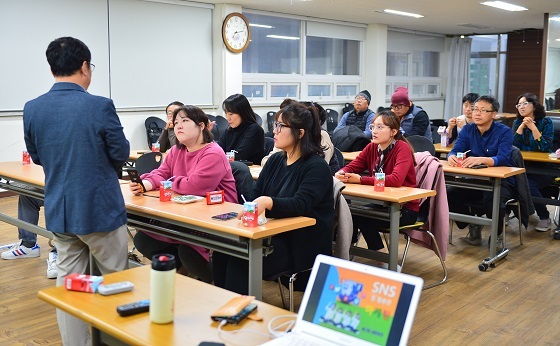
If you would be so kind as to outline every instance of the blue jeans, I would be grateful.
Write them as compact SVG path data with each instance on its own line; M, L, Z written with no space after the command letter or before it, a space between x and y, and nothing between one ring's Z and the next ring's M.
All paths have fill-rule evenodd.
M44 205L44 201L30 197L22 195L20 194L18 204L18 219L36 225L38 224L40 208ZM37 240L37 234L18 227L18 233L19 239L23 241L28 244L35 244Z

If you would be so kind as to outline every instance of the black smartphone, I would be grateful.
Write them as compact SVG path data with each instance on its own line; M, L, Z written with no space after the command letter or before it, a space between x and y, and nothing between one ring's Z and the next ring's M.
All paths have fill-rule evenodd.
M477 165L474 165L469 168L477 169L485 168L489 167L485 164L481 164Z
M238 161L248 166L252 166L253 164L253 162L252 161L244 160L240 160Z
M143 184L139 174L136 168L128 168L127 171L131 181L136 183L140 184L143 190L142 192L145 192L146 190L144 185Z
M230 213L221 214L213 216L212 215L212 219L219 220L223 221L232 219L237 217L239 213L235 212L228 212Z
M249 304L237 314L232 316L212 316L211 318L215 321L219 321L226 320L230 324L236 325L242 321L251 313L256 309L257 309L257 305L255 304Z

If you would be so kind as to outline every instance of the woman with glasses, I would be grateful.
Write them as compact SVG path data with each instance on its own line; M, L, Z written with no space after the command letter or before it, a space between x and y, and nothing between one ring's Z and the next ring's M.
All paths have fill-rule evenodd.
M401 132L399 119L392 111L382 111L377 114L371 126L372 136L372 142L351 162L336 173L335 177L345 183L351 183L369 185L375 185L375 173L385 173L385 187L417 187L414 156L411 146ZM353 216L354 232L353 242L357 241L358 228L364 237L369 249L378 250L385 248L378 231L389 228L389 221L380 221L372 222L372 218ZM412 224L416 222L419 210L419 199L403 204L400 220L400 226ZM369 175L360 175L367 170Z
M185 105L175 110L173 114L174 131L177 138L177 145L172 147L160 167L141 176L144 187L134 182L130 182L130 191L135 195L141 195L144 191L157 190L162 181L171 181L173 192L183 195L205 196L208 191L223 190L225 201L234 203L238 202L235 182L230 165L223 151L213 140L213 136L209 128L209 118L198 106ZM151 259L155 254L168 253L175 255L178 260L179 267L184 267L187 272L206 282L212 282L212 274L210 266L210 251L203 247L179 241L163 236L139 231L135 234L134 245L144 256Z
M545 108L534 94L524 93L517 98L516 109L517 107L517 117L513 125L514 136L513 137L513 144L521 150L528 151L534 151L550 153L552 150L554 131L552 120L546 116ZM530 189L532 197L543 197L539 190L553 183L552 182L555 177L543 175L527 174ZM535 203L535 209L540 220L535 229L538 231L545 232L549 230L551 226L551 222L549 213L545 204Z
M255 114L245 96L240 94L235 94L230 96L223 102L222 107L229 125L227 129L217 142L225 152L235 151L235 159L248 161L259 164L264 155L264 130L256 121ZM219 129L221 133L224 129Z
M322 150L319 118L315 107L307 107L298 102L279 110L275 116L274 131L275 146L282 150L270 157L260 174L253 192L260 216L279 218L302 216L310 217L316 219L316 225L279 234L272 237L271 244L275 251L263 258L263 277L286 271L294 273L311 268L318 253L331 255L333 221L334 217L333 180ZM248 261L236 257L215 252L213 256L213 271L214 281L217 286L242 294L248 294ZM298 274L298 283L306 284L307 279Z
M160 152L165 152L173 146L177 144L177 140L173 128L173 114L175 110L183 106L183 103L178 101L174 101L167 106L166 109L167 122L158 140L160 147Z
M334 175L336 171L338 171L343 163L339 163L337 158L334 154L334 146L330 137L327 131L321 128L321 146L322 146L325 160L329 165L332 175ZM302 100L302 104L308 107L315 107L318 113L321 127L327 121L328 114L324 108L319 104L315 102L303 101ZM265 156L261 161L261 166L264 166L269 158L271 156L281 150L275 147L267 156ZM280 107L281 109L291 104L299 102L292 99L287 98L281 103Z

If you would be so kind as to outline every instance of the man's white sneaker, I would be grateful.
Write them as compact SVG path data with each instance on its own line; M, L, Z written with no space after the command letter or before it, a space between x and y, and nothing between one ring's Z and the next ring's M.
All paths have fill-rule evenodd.
M546 218L548 219L540 220L538 223L535 228L536 231L543 232L547 232L551 227L551 222L550 218Z
M58 278L57 277L57 252L50 251L47 260L47 278L52 279Z
M31 248L23 246L21 241L12 246L10 249L1 253L1 258L7 260L17 259L22 258L32 258L40 256L40 248L38 244L36 244Z

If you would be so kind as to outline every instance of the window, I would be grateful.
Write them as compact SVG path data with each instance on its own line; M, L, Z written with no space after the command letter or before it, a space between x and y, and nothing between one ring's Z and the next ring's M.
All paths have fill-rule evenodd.
M444 37L437 35L433 36L421 34L389 30L388 35L387 68L386 99L389 99L397 87L403 86L409 89L409 96L416 99L421 98L427 99L434 98L441 98L441 94L440 87L442 82L441 78L440 63L441 55L444 50Z
M480 35L472 36L470 67L470 91L482 95L490 94L495 96L500 104L503 104L505 74L507 47L507 34L499 35Z
M243 73L276 74L300 74L300 59L301 21L293 19L283 18L252 14L245 14L250 23L251 33L251 42L247 50L243 53L242 66Z
M359 50L360 42L356 41L308 36L306 39L306 74L333 75L359 75Z
M334 100L350 102L359 90L362 81L361 71L362 51L362 43L365 39L365 26L337 24L303 20L285 17L276 17L244 10L244 15L249 19L251 30L251 43L242 56L243 84L243 94L254 101L276 101L282 98Z

